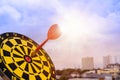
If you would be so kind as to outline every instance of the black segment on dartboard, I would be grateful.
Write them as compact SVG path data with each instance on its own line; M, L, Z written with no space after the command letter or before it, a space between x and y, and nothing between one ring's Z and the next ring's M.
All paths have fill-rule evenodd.
M32 64L30 64L34 73L38 72L34 69L34 68Z
M28 64L27 62L25 69L27 72L28 70Z
M16 48L14 50L21 54L22 55L24 54Z
M24 53L25 55L26 53L24 49L23 46L20 46L20 47Z
M31 51L31 50L32 49L28 48L27 47L28 55L30 55Z
M28 42L27 43L27 47L28 45L31 49L33 45Z
M24 61L25 60L17 62L18 65L20 66Z
M43 61L43 64L46 66L48 66L48 63L45 61Z
M9 64L8 64L13 71L18 67L13 63Z
M49 73L47 71L43 70L43 73L47 78Z
M36 80L42 80L39 76L35 76L36 78Z
M22 58L22 56L18 55L14 53L13 52L13 57Z
M22 77L27 80L29 80L29 75L23 72L23 73Z
M14 46L13 45L10 41L7 41L6 44L7 45L10 47Z
M9 52L5 50L3 50L4 56L10 56L10 52Z
M39 69L41 69L41 67L34 63L33 64Z
M34 60L34 62L36 62L40 64L41 64L41 61L39 60Z

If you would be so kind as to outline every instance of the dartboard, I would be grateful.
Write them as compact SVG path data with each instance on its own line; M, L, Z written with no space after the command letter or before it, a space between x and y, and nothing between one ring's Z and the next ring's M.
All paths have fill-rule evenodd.
M32 52L35 50L38 45L38 44L31 39L21 34L10 32L6 32L8 33L4 33L0 35L0 68L1 70L5 75L7 77L11 80L55 80L55 68L53 63L51 59L44 49L42 47L37 53L36 52L34 56L31 56Z

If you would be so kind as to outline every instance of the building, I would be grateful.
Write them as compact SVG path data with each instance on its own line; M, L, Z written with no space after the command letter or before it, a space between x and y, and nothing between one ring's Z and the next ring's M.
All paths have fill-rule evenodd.
M106 68L107 66L107 65L111 64L111 56L104 56L103 59L103 67Z
M94 62L93 57L86 57L82 58L82 69L88 69L89 70L94 69Z

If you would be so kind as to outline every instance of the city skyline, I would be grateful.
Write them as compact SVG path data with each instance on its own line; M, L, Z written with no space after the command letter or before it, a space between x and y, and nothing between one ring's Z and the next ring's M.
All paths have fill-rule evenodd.
M60 69L72 67L81 65L81 61L79 61L83 58L81 57L90 56L94 57L96 67L101 67L103 62L101 61L103 57L109 55L118 57L116 61L120 61L119 57L120 55L120 42L119 44L120 38L120 1L118 0L98 0L100 1L92 0L59 0L23 0L25 1L17 0L1 0L0 3L0 34L7 32L16 32L22 34L23 34L29 37L39 44L46 39L48 30L52 24L58 24L60 28L62 33L61 37L53 41L54 40L49 40L43 47L48 54L51 58L54 64L56 69Z
M101 58L102 64L102 65L103 66L99 67L94 66L96 65L96 60L95 62L94 57L90 56L82 57L81 62L81 67L77 67L77 68L86 69L92 69L96 68L94 69L101 68L106 68L108 65L113 64L120 64L120 62L119 61L115 61L117 60L116 56L106 55L108 56L103 56L102 60Z

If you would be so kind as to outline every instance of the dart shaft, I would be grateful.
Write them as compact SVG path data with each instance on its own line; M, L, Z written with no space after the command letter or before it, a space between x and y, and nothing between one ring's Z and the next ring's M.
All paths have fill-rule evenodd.
M42 47L49 39L48 38L43 42L41 43L43 44L41 44L36 48L34 52L32 52L31 56L34 57L32 56L36 56L35 55L39 50L39 49L43 48Z
M41 49L44 44L48 41L48 37L45 41L36 48L35 52L39 51L39 49Z
M32 54L32 55L36 55L34 54L36 53L40 50L39 49L43 48L42 47L49 39L48 38L43 42L41 42L43 43L39 45Z

